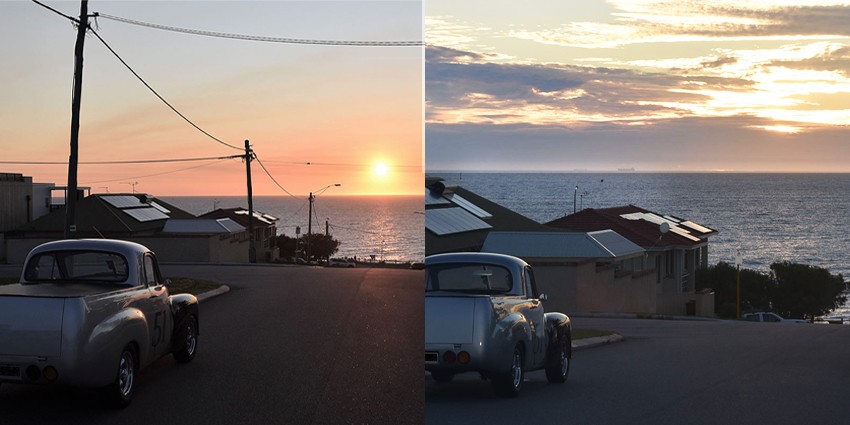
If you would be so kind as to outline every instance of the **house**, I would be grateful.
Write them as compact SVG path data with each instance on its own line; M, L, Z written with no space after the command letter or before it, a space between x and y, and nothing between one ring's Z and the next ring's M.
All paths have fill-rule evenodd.
M152 196L144 194L94 194L78 200L76 207L76 227L75 238L113 238L138 242L154 250L161 261L168 262L248 262L247 232L243 227L229 220L221 221L209 219L203 224L193 215ZM5 233L7 263L23 263L28 252L40 243L63 238L65 226L65 211L63 207Z
M534 273L539 292L547 294L548 299L544 303L548 310L567 312L620 312L652 314L657 310L654 278L654 271L640 268L626 268L623 264L640 263L645 254L645 250L610 229L592 232L490 232L481 251L507 254L522 258L534 267Z
M440 178L426 178L425 199L425 244L426 256L441 253L451 252L480 251L489 233L493 231L524 231L545 232L554 230L533 220L493 202L457 185L453 185Z
M53 183L34 183L31 177L13 173L0 173L0 262L4 261L6 257L4 238L6 233L49 213L54 205L52 192L58 188Z
M712 316L714 311L713 294L695 292L695 271L707 267L708 253L708 238L718 231L675 216L659 214L633 205L619 207L598 209L588 209L545 223L550 227L564 230L590 232L610 229L646 250L647 256L623 262L619 267L623 270L654 270L654 281L657 300L657 312L661 314Z
M253 227L255 246L258 260L263 261L272 262L279 259L279 249L274 242L277 235L276 223L278 218L270 215L255 211L250 219L248 209L240 208L230 208L228 209L218 209L201 215L200 218L209 219L228 219L233 221L245 228L249 228L249 220Z

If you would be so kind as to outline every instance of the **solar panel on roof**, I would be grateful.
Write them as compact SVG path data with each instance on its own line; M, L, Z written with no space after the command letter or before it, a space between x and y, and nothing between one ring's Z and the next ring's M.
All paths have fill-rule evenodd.
M160 211L166 214L170 214L172 212L171 211L159 204L155 202L150 202L150 205Z
M122 208L138 207L144 205L137 197L130 195L112 195L110 196L101 196L100 198L117 208Z
M457 194L454 194L451 199L452 202L463 208L476 216L480 218L492 218L491 214L481 208Z
M690 221L684 221L679 224L704 234L713 232L713 230Z
M438 209L425 210L425 219L426 229L438 235L445 235L492 228L492 226L476 217L465 210L461 208L442 208Z
M441 196L435 196L431 195L431 191L426 188L425 195L425 205L440 205L449 204L451 202Z
M136 208L122 209L123 212L140 222L146 222L169 218L169 216L155 208L151 207L146 207L142 208Z
M677 226L670 226L670 231L684 237L693 241L698 242L700 241L700 239L690 234L688 231Z

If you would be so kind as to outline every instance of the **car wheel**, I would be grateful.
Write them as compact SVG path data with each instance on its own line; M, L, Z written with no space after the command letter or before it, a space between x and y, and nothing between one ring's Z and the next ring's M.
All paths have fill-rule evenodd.
M548 382L553 383L564 383L567 379L569 373L571 352L569 347L571 343L570 338L565 338L550 348L547 357L547 365L545 370Z
M446 372L436 372L432 371L431 374L432 378L438 383L447 383L453 380L454 374Z
M194 357L196 352L198 341L198 330L196 316L190 315L184 319L175 334L175 342L173 355L178 362L185 363L191 361Z
M517 345L514 350L511 360L511 364L509 372L495 376L493 380L494 391L501 397L513 398L518 396L520 392L524 378L524 371L523 367L524 363L524 355L521 346Z
M121 408L126 407L130 403L134 390L136 370L136 355L132 346L128 345L123 349L119 359L117 373L115 381L106 388L107 394L112 404L117 407Z

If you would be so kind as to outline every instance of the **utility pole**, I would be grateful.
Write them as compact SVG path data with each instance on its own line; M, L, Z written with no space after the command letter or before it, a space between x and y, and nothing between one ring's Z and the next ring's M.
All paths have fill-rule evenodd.
M67 188L66 195L66 209L64 238L69 239L73 237L76 231L76 212L77 190L78 147L80 118L80 111L82 87L83 56L85 35L88 28L88 15L87 6L88 0L81 0L81 5L75 49L75 60L71 123L70 148Z
M325 235L328 236L329 236L329 221L326 217L326 231Z
M308 227L307 238L307 257L306 259L308 263L310 262L311 248L311 241L312 219L312 215L313 203L314 197L312 192L310 192L309 197Z
M249 244L249 250L248 254L250 263L256 263L256 250L254 238L254 228L253 223L254 219L253 212L252 186L251 171L251 162L253 158L253 153L250 147L249 140L244 140L245 153L245 157L247 176L248 209L248 222Z

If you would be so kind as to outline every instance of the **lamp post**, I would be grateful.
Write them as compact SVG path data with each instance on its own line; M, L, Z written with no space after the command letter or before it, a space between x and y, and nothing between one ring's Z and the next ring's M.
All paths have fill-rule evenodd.
M318 190L314 192L310 192L308 200L309 200L308 222L307 243L307 260L309 263L311 256L311 245L312 223L312 218L313 202L315 198L326 190L331 187L338 187L342 185L339 183L335 183Z
M576 205L577 195L578 187L576 184L574 191L574 210L573 212L575 215L576 211Z

